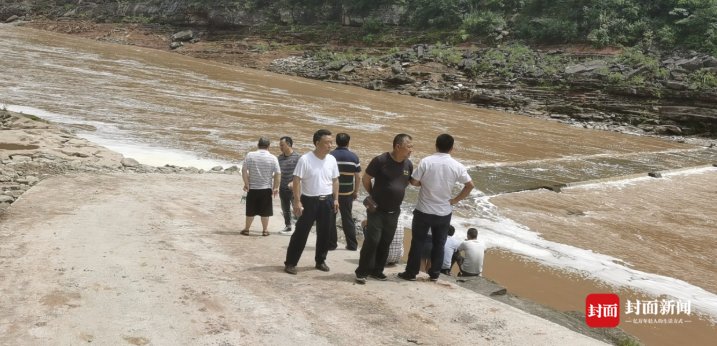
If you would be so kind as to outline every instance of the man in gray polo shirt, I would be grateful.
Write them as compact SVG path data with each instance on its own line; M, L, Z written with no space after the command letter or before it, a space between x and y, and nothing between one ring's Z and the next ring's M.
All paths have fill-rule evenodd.
M273 215L273 210L272 195L275 197L278 193L281 172L277 158L268 151L270 143L269 139L265 137L261 137L257 143L258 150L250 152L246 155L242 169L242 177L244 184L243 190L247 192L246 203L246 222L241 234L245 235L249 235L249 230L255 216L259 215L261 218L263 236L269 236L268 225L269 217Z
M293 150L293 141L291 137L285 136L280 138L280 147L281 153L277 157L281 170L281 181L279 190L279 194L283 216L284 217L285 227L279 234L291 236L293 234L291 222L292 214L291 207L293 199L293 193L291 185L293 180L293 173L299 159L300 155Z
M454 140L450 134L440 134L436 140L436 153L421 160L417 168L412 174L410 183L415 186L420 186L419 195L412 222L412 240L406 267L404 272L398 274L399 278L410 281L414 281L419 271L422 250L430 229L432 232L431 267L428 271L431 281L436 281L440 275L443 259L445 243L451 220L453 206L469 195L474 186L465 166L452 158L450 154L453 150ZM452 197L452 188L456 183L460 183L464 186L457 196Z

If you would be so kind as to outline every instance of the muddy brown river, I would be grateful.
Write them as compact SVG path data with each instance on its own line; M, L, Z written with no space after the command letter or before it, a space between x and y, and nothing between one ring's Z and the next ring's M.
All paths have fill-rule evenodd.
M311 134L319 128L352 134L351 148L365 161L390 148L393 135L406 132L414 137L414 162L432 153L436 135L450 132L458 141L453 156L469 166L478 189L454 214L459 233L477 225L489 245L529 257L541 264L586 275L614 286L691 302L693 309L717 319L717 268L713 265L717 243L717 182L717 150L657 138L578 128L524 116L286 76L195 59L172 53L130 46L120 46L13 26L0 25L0 102L8 109L32 114L60 124L84 137L148 164L194 165L200 167L237 164L262 135L278 140L279 136L290 135L300 153L312 149ZM560 193L544 190L517 192L547 186L573 186ZM646 178L647 172L666 171L662 179ZM411 192L403 208L411 210L415 192ZM403 225L410 224L409 213L404 213Z

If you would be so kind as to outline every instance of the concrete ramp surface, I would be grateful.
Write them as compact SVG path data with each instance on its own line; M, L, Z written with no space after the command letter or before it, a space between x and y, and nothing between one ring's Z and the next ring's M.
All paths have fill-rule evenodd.
M270 225L271 237L260 237L257 219L251 236L238 235L244 224L244 206L240 204L241 176L225 175L159 175L125 174L121 175L72 175L49 178L31 189L6 211L0 223L0 344L144 344L170 345L185 344L317 344L399 344L588 345L600 342L442 280L437 283L399 281L394 274L403 268L388 268L388 282L369 281L366 286L354 285L354 273L359 253L340 250L329 253L330 273L313 270L314 238L310 237L296 276L283 273L283 262L289 238L275 233L283 226L277 202Z

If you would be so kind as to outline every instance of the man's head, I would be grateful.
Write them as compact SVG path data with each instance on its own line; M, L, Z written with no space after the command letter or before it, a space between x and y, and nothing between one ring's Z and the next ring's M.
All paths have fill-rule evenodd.
M393 142L393 147L394 155L400 159L404 159L410 157L413 149L412 138L410 135L402 133L395 136Z
M287 155L291 154L293 145L293 141L291 137L285 136L280 138L280 142L279 144L281 152L285 155Z
M350 139L350 135L346 133L338 133L335 138L336 145L339 147L346 147L349 145Z
M449 225L448 232L448 236L453 236L455 233L455 227L451 225Z
M469 228L467 231L467 239L471 240L473 239L477 239L478 232L476 228Z
M260 149L268 149L268 148L270 145L270 140L266 137L260 137L258 141L257 147Z
M320 129L314 133L313 138L313 142L315 146L319 153L323 154L327 154L331 151L333 144L333 138L330 131L324 129Z
M447 134L442 134L437 137L436 142L436 148L438 152L443 153L449 153L453 148L454 143L454 139L451 135Z

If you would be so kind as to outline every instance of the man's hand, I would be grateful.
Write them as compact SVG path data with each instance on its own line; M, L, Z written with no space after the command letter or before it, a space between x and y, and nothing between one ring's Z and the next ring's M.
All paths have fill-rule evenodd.
M249 188L248 189L248 185L244 185L243 190L243 191L248 192Z
M273 196L275 199L278 195L279 189L277 188L273 188Z
M338 213L339 211L339 204L338 199L334 199L333 204L334 213Z
M353 192L352 196L353 200L356 200L358 197L358 190L357 190Z
M298 217L300 217L302 215L303 207L300 201L296 201L296 199L293 204L293 213Z

